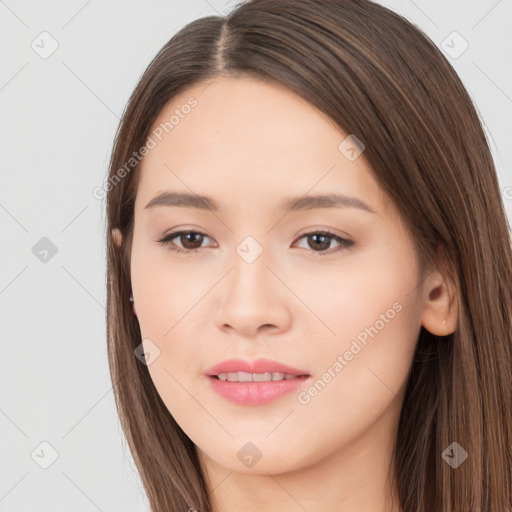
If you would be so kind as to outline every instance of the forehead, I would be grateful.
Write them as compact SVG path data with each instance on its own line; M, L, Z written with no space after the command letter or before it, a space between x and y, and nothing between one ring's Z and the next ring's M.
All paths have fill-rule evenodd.
M138 195L143 195L144 205L157 193L170 188L199 193L207 189L209 195L223 197L227 190L235 191L238 197L253 198L258 197L304 195L309 191L321 193L339 191L359 196L375 203L385 200L379 187L362 157L350 161L342 151L348 136L329 117L283 86L250 78L218 77L212 81L195 85L183 91L166 104L157 117L149 133L156 146L142 160Z

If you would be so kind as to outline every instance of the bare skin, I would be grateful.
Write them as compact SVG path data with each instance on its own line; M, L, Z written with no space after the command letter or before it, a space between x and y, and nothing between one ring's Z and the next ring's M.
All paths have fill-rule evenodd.
M287 89L246 78L219 77L206 88L203 83L179 94L162 110L153 128L164 122L192 96L199 102L143 159L136 201L131 273L134 302L142 336L158 347L161 353L148 368L157 389L176 421L197 446L201 464L210 484L216 512L252 511L281 512L399 512L398 506L390 501L395 489L392 454L407 378L421 325L434 334L447 335L456 329L457 307L453 283L438 271L420 277L411 237L361 156L351 161L337 148L347 136L325 116ZM215 394L203 372L210 366L233 357L249 360L264 357L306 370L311 376L301 389L265 405L239 405ZM356 197L370 206L374 213L356 207L318 208L285 212L280 204L287 198L335 193ZM219 211L179 206L144 207L164 190L210 196L219 203ZM263 252L249 264L236 249L246 237L252 237L258 244L246 246L254 253L259 245ZM250 441L263 456L250 468L237 455ZM166 246L159 242L167 233L187 230L206 234L202 237L177 237ZM313 234L326 230L355 243L348 248L332 237L323 240ZM373 325L376 331L356 353L352 343ZM123 243L120 231L113 231L114 241ZM169 250L170 245L190 252L178 253ZM308 392L320 380L326 385Z

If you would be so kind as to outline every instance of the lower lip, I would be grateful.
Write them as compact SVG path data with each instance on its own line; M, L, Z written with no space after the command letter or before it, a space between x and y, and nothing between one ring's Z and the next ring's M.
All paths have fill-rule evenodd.
M284 395L296 390L304 385L305 381L309 379L309 376L302 376L292 379L287 379L279 381L255 382L236 382L224 381L214 377L207 377L211 383L213 390L223 397L235 403L243 405L261 405L269 403Z

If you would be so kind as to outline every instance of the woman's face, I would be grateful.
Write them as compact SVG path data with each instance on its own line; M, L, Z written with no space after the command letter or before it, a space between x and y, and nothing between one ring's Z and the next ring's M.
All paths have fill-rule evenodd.
M152 129L150 148L143 161L135 205L135 219L131 263L133 297L152 380L170 413L207 459L236 472L277 473L314 465L333 453L346 451L363 439L369 451L393 439L421 321L422 289L412 242L393 207L358 153L362 148L313 107L285 88L250 79L220 78L182 92L162 110ZM223 382L204 373L215 365L234 358L250 363L263 357L296 369L304 377L266 382ZM312 198L333 194L349 196L352 202L314 202ZM173 193L189 197L175 202L171 196L149 203L160 195ZM263 364L256 379L272 368ZM167 235L183 231L187 232L172 239ZM230 398L216 391L221 385ZM227 373L237 373L235 364Z

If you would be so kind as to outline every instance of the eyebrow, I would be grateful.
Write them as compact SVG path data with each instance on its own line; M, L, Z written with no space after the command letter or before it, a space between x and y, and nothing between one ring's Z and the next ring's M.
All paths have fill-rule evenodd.
M322 194L318 195L312 195L294 198L286 198L281 205L282 209L290 211L300 211L321 208L346 208L350 207L359 209L376 214L372 208L360 199L342 194ZM217 212L220 210L219 203L215 200L207 196L186 193L168 192L163 192L149 201L145 207L147 209L162 206L172 207L173 206L195 208Z

